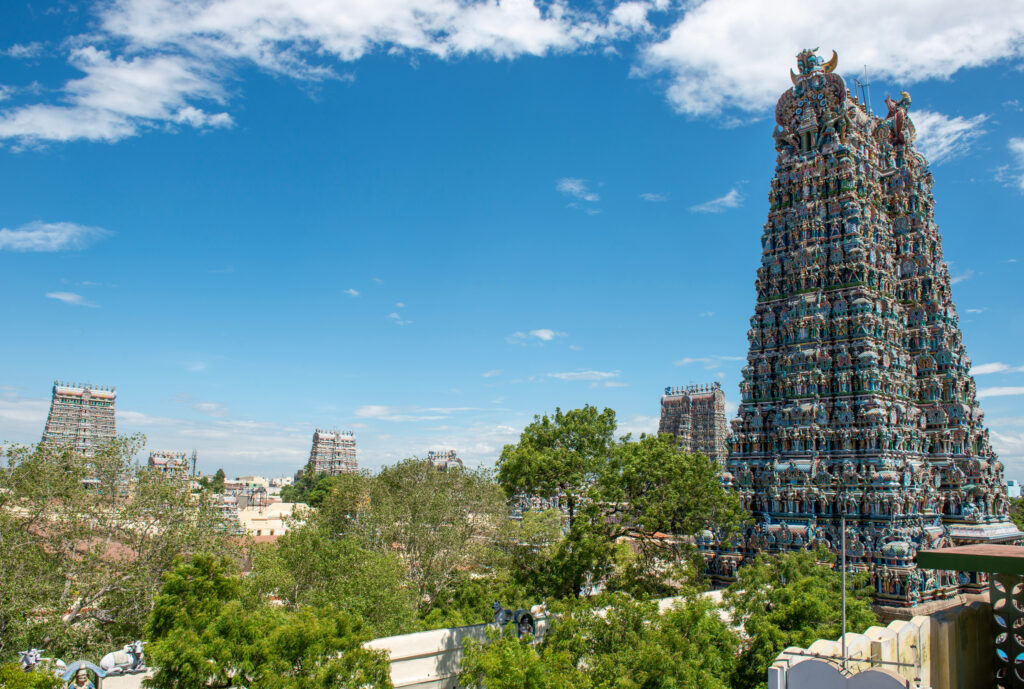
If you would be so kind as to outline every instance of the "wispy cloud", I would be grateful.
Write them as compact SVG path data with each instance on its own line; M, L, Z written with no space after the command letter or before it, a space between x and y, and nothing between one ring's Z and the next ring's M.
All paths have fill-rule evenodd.
M715 312L711 311L703 311L698 314L698 316L704 318L709 317L713 317Z
M25 44L14 44L4 50L0 50L0 54L17 59L28 59L40 56L43 52L44 44L36 41Z
M200 361L195 361L189 362L185 365L186 370L193 372L201 372L206 370L208 366L206 362Z
M1020 386L1007 386L1003 387L979 388L976 395L979 399L991 397L1009 396L1024 395L1024 387Z
M388 315L388 319L389 319L397 325L402 326L413 323L411 322L413 321L404 319L397 312L393 312Z
M228 415L228 409L224 404L217 402L197 400L187 393L180 393L174 396L175 401L185 405L207 416L215 418L226 418Z
M640 194L640 198L645 201L650 202L664 202L668 201L668 193L654 193L648 192Z
M405 308L406 306L406 304L402 302L397 302L395 305L396 308Z
M915 143L919 151L933 164L939 164L965 154L976 139L986 133L982 126L989 117L983 113L969 118L960 116L950 117L941 113L924 110L913 111L912 118L917 134Z
M967 280L971 278L975 275L975 271L972 269L967 269L962 273L955 276L951 276L950 282L954 285Z
M1024 366L1012 366L1001 362L985 363L971 367L970 374L975 376L999 373L1019 373L1024 372Z
M725 195L700 204L689 207L691 212L704 213L721 213L728 209L736 208L741 206L745 196L735 187L728 191Z
M552 341L558 338L566 337L568 333L546 328L531 330L527 332L520 331L516 331L506 338L509 343L516 344L525 344L531 340L539 340L538 344Z
M611 371L579 370L581 371L550 373L546 376L567 382L584 381L602 381L613 378L617 378L621 373L618 371Z
M98 305L88 300L81 295L69 292L48 292L45 296L51 299L57 300L70 305L81 306L93 308L99 307Z
M445 60L471 55L500 59L571 52L650 32L647 14L655 3L637 0L622 2L615 7L586 10L526 0L502 1L393 0L379 4L344 1L282 3L277 0L207 0L198 3L173 0L124 0L87 5L94 14L87 23L91 32L67 39L68 63L81 74L48 91L50 97L0 113L0 136L28 142L74 140L115 141L147 131L185 126L206 128L231 126L234 120L225 109L235 88L225 88L241 71L254 68L307 83L353 80L348 64L370 54L407 55L411 61L426 55Z
M619 388L628 387L628 384L620 381L608 380L603 381L596 381L592 383L590 387L595 388Z
M562 178L556 181L556 188L559 192L584 202L595 203L600 200L600 195L590 189L587 181L580 178ZM588 207L584 209L593 214L600 212L598 209Z
M500 375L501 371L500 369L493 369L495 370L490 370L483 373L481 377L487 378L491 378Z
M350 288L342 291L345 293L353 297L357 297L361 294L360 293L359 291L353 288Z
M674 366L687 366L695 364L703 364L705 369L709 370L719 368L723 362L732 361L746 361L746 357L742 356L713 355L704 357L685 357L674 362Z
M41 221L34 221L14 229L0 228L0 250L24 252L51 252L82 249L91 243L112 234L109 230L67 222L46 223Z
M965 310L966 313L973 314L980 314L985 312L988 310L986 306L982 308L969 308Z
M1015 187L1022 192L1024 192L1024 137L1019 138L1011 138L1008 142L1008 148L1015 163L1011 166L1004 166L997 171L997 181L1005 182Z

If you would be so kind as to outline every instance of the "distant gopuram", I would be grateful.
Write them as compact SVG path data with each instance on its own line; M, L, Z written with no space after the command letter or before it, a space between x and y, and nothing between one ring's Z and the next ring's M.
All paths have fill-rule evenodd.
M879 605L910 606L983 586L985 575L916 569L916 551L954 544L1013 542L1023 536L1008 520L1003 467L992 450L962 340L933 210L932 177L927 161L915 150L909 95L886 99L887 116L874 117L836 74L837 55L826 62L809 49L797 55L799 74L792 74L793 86L778 100L774 138L778 158L769 194L770 210L762 236L763 255L756 282L757 300L748 335L750 347L724 480L735 488L757 521L741 543L718 543L711 532L701 535L712 577L729 579L743 560L760 553L825 545L836 553L840 543L840 516L846 516L848 561L856 569L869 572Z
M455 450L439 451L430 450L427 454L427 459L431 466L442 471L457 467L462 468L464 463Z
M91 456L103 444L116 437L115 405L116 395L115 388L97 387L84 384L55 381L53 386L51 405L41 443L69 447L84 456Z
M314 473L325 473L329 475L337 475L343 473L352 473L358 471L358 467L356 455L356 444L353 433L349 431L315 429L313 437L311 452L309 460Z
M722 465L726 462L728 433L725 415L725 397L719 382L709 385L691 385L683 387L666 387L661 403L659 434L670 434L676 437L681 449L690 452L699 452Z

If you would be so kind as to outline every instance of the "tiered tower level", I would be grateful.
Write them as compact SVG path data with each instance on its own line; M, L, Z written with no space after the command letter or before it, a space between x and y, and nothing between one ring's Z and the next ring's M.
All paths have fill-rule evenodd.
M343 473L352 473L358 471L356 448L356 442L352 431L347 431L316 429L313 436L310 458L310 462L315 473L325 473L329 475L337 475Z
M115 388L95 387L85 384L54 381L50 410L41 443L68 447L85 456L91 456L100 447L116 437L115 404L116 396Z
M725 416L725 398L720 383L693 385L681 387L666 387L661 402L659 434L672 434L677 440L681 449L690 452L700 452L721 465L726 460L728 432Z
M962 543L1015 541L1022 535L1009 522L1003 468L991 447L962 339L933 209L932 176L926 160L915 150L910 95L886 99L886 117L873 117L835 74L836 54L827 62L807 49L798 55L799 74L792 74L793 86L777 102L774 138L779 157L769 196L770 210L762 237L763 255L756 282L757 301L748 336L750 347L725 475L756 518L743 543L719 544L705 534L712 575L728 579L740 562L758 553L824 545L838 551L840 515L846 516L848 561L870 574L879 604L909 606L983 584L977 576L915 569L916 550Z

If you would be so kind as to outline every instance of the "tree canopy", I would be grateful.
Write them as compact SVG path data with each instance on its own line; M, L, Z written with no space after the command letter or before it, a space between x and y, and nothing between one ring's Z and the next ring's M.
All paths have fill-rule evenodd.
M43 647L56 656L105 653L128 640L141 637L161 576L177 555L201 550L221 554L238 550L230 529L206 495L191 495L187 478L135 465L133 459L144 439L137 436L117 438L87 459L68 448L45 443L33 448L14 446L7 449L8 470L0 473L0 652L6 654L32 647Z

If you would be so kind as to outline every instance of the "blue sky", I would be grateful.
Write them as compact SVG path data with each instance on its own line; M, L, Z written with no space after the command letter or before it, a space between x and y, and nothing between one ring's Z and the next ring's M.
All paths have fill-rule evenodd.
M664 386L721 380L734 409L774 160L772 110L799 48L817 45L840 52L839 73L852 77L868 63L876 111L886 93L910 90L920 146L933 162L937 211L964 336L993 436L1011 478L1024 478L1024 279L1024 96L1024 3L864 2L831 11L821 2L571 3L345 0L284 4L261 0L6 3L0 11L0 315L0 440L34 443L41 433L53 379L118 386L119 430L146 432L152 449L198 450L201 470L284 475L303 465L315 426L355 430L363 466L375 467L432 449L455 448L471 464L490 464L535 413L590 403L616 409L623 431L653 431Z

